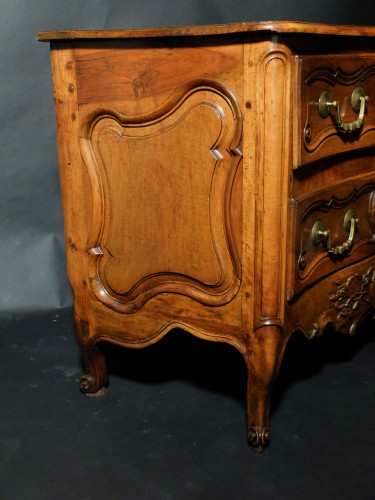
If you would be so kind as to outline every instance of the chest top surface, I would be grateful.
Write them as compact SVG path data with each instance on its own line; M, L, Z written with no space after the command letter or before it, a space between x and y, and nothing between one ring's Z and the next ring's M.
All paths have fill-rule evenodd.
M103 39L136 38L172 37L193 36L222 35L240 33L260 33L264 32L285 33L297 33L325 35L358 36L375 36L375 27L367 26L357 26L311 23L287 21L264 21L262 22L249 22L221 24L168 27L160 27L140 29L84 30L66 30L46 31L38 33L37 39L41 41L85 39Z

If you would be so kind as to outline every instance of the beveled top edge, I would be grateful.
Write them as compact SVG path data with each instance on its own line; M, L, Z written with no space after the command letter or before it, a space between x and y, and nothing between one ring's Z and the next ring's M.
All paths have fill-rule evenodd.
M46 31L37 34L37 40L42 41L64 40L87 39L106 39L168 37L191 36L200 36L256 32L295 33L352 36L375 36L375 27L371 26L361 26L339 25L301 22L281 21L265 21L261 22L250 22L223 24L167 27L162 27L139 29L83 30L68 30Z

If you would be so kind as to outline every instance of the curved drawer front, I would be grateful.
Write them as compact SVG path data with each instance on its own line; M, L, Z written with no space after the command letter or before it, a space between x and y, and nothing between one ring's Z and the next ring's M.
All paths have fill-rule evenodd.
M300 79L300 95L299 140L297 144L294 166L297 167L327 157L352 151L371 146L375 143L375 59L370 57L324 56L311 56L298 59Z
M302 331L309 339L323 334L327 324L332 324L336 330L344 334L353 335L361 322L375 306L375 255L340 271L319 281L312 291L314 295L307 293L302 295L290 312L290 320L293 325L293 330Z
M374 254L375 248L375 180L365 182L359 181L318 192L313 195L295 203L296 213L294 262L293 267L294 271L288 295L289 300L306 288L328 275Z

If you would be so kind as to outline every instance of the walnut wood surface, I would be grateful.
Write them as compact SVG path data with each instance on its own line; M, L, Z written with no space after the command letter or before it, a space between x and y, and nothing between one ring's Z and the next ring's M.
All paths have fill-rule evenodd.
M374 36L375 32L375 27L357 26L352 26L298 22L288 21L266 21L262 22L255 22L188 26L166 27L140 29L100 30L65 30L47 31L38 33L37 37L39 41L82 39L134 38L177 36L176 37L216 35L223 35L237 33L269 32L286 33L305 33L327 35L370 36Z
M375 86L375 60L373 56L357 55L353 57L341 55L342 56L318 56L300 57L299 62L299 69L301 76L301 94L300 98L301 108L300 153L295 162L297 166L339 153L367 147L373 145L375 140L375 109L374 100L369 99L366 103L366 118L365 123L358 134L344 136L335 125L335 113L331 113L327 118L321 119L316 105L323 89L330 93L332 101L338 101L345 117L345 121L352 122L358 117L358 113L353 110L350 103L350 97L355 88L362 87L367 92Z
M80 390L94 394L106 385L108 378L104 356L100 350L101 340L136 349L154 343L175 327L182 328L203 339L230 343L242 353L248 368L248 439L256 451L262 451L269 442L269 402L287 341L297 329L310 338L322 334L328 322L344 333L353 334L361 320L374 309L375 230L374 119L375 80L372 70L375 60L372 28L340 27L282 22L218 26L94 32L49 32L38 35L40 40L52 40L51 51L69 279L74 292L77 335L87 369ZM317 115L317 97L327 84L343 103L358 84L364 87L369 96L364 125L355 135L344 134L334 126L333 112L324 120ZM338 257L328 253L324 241L318 244L311 239L312 226L318 218L329 230L333 245L341 245L348 237L342 223L348 209L356 209L359 220L351 247ZM354 115L347 105L342 119L352 121ZM310 140L306 134L306 122L311 128Z

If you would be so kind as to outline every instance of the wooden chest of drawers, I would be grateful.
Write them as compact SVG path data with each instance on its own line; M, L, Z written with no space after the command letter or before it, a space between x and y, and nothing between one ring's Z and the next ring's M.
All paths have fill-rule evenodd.
M82 392L95 393L107 384L107 370L100 342L110 342L127 347L144 347L157 341L173 328L182 328L203 339L230 343L242 353L248 368L248 440L255 450L262 451L269 441L269 405L272 386L276 378L286 344L294 331L301 331L310 338L322 333L328 322L344 333L352 334L361 320L374 310L375 296L375 154L375 29L282 22L116 31L73 31L40 33L39 40L51 41L51 51L69 279L74 293L77 336L87 368L80 384Z

